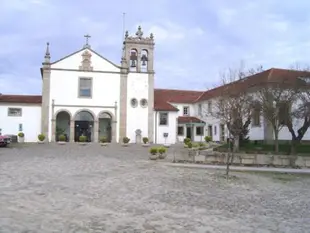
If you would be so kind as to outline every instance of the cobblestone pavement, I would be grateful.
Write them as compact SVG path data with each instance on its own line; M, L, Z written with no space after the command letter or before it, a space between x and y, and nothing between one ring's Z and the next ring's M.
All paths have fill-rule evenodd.
M223 171L166 167L161 162L148 161L148 149L135 146L125 148L115 145L105 148L95 145L80 146L75 144L61 146L54 144L49 145L27 145L16 148L0 148L0 233L25 233L74 232L233 232L310 232L310 179L302 176L289 180L282 180L260 175L241 173L235 173L232 179L227 181L222 175Z

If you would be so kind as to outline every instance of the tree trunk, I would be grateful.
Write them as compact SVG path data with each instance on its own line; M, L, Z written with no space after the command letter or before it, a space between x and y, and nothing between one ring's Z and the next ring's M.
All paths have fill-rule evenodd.
M296 152L296 150L299 144L300 144L300 140L299 140L296 138L292 138L291 144L291 148L290 153L292 155L296 155L297 150Z
M275 153L278 154L279 152L279 143L278 138L279 134L278 130L274 130L275 142Z
M233 152L238 152L239 150L239 137L241 136L238 135L236 136L234 136L234 141Z

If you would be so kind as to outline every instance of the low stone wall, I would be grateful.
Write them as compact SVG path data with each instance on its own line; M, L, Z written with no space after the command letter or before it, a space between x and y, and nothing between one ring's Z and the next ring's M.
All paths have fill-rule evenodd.
M280 155L255 154L235 153L233 163L234 165L255 166L262 166L285 167L305 167L310 168L310 157L302 156ZM227 157L227 153L217 152L208 150L204 151L194 150L184 150L181 160L186 161L199 163L214 164L225 164Z

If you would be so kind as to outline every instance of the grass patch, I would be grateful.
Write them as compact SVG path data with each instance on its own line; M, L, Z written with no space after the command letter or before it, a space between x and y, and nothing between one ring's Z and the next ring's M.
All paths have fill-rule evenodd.
M241 145L239 150L240 152L244 152L250 154L259 153L263 154L274 153L275 150L274 145L267 144L261 143L256 143L250 142ZM308 144L301 144L296 147L296 152L298 155L305 156L310 156L310 145ZM291 146L288 142L284 144L279 144L279 154L285 155L289 155L291 150ZM222 152L227 152L229 148L229 144L224 144L214 149L214 150Z

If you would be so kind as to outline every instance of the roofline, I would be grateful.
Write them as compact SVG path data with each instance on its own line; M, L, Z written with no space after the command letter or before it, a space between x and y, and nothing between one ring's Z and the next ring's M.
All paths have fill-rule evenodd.
M83 48L66 56L60 59L50 63L52 65L53 65L63 60L80 52L87 49L89 50L98 56L111 64L117 68L121 69L121 66L117 65L111 61L101 55L92 49L90 48Z

